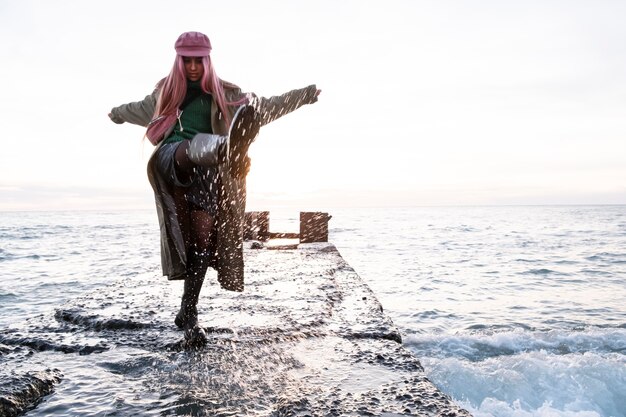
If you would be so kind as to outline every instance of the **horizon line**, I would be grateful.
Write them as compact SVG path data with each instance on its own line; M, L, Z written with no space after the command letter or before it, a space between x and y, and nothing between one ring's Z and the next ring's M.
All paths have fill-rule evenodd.
M626 203L558 203L532 204L452 204L412 205L382 206L384 205L360 206L344 206L330 207L330 209L337 209L341 210L352 209L397 209L420 208L454 208L487 207L619 207L626 206ZM30 209L10 209L8 210L0 208L0 213L22 213L27 212L31 213L56 212L74 212L78 211L85 212L118 212L141 211L152 211L156 209L152 208L140 208L136 207L132 208L122 208L124 207L102 209L92 208L78 208L70 208ZM278 205L271 208L282 210L285 209L293 209L295 206ZM267 211L272 211L271 210L246 210L246 212ZM310 210L298 210L301 211L312 211Z

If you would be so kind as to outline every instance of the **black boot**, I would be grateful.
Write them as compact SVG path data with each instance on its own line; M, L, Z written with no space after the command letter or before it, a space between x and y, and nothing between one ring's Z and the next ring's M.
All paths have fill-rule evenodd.
M223 160L228 158L228 152L229 146L228 141L229 137L206 133L199 133L194 136L190 142L187 153L189 159L196 164L205 167L215 167Z
M190 271L184 283L184 289L181 302L181 307L174 321L176 326L184 330L186 342L193 345L204 345L207 341L207 337L205 332L199 324L197 306L206 271L206 257L201 255L195 255L190 256Z
M181 304L181 307L175 318L174 322L177 327L181 330L183 330L185 322L186 322L185 317L185 312L183 307ZM193 306L193 310L192 314L195 314L197 321L197 306L195 306L194 308Z
M194 276L186 278L184 286L184 290L181 303L181 308L175 319L175 324L184 330L185 343L191 347L203 346L207 343L208 339L204 329L199 325L198 318L197 306L199 295L203 282L203 277Z

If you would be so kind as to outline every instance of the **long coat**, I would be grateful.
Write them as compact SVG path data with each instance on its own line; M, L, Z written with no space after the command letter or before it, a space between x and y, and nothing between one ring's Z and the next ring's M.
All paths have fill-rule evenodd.
M210 264L218 271L218 281L222 288L232 291L243 291L244 285L243 241L243 223L246 200L246 176L249 159L247 155L248 148L259 132L260 127L306 104L314 103L317 99L315 84L307 87L269 98L248 95L251 99L246 107L240 110L239 115L231 126L227 126L213 98L211 108L211 122L213 133L223 135L230 134L230 147L229 158L218 165L218 176L220 185L218 206L212 243L210 248L211 256ZM161 262L164 276L171 280L186 278L187 251L180 225L172 190L172 184L156 168L155 157L159 144L147 164L148 177L153 188L161 235ZM140 101L121 105L111 110L111 119L117 123L128 122L146 127L152 120L159 92L157 87L154 92ZM227 102L236 102L244 96L239 88L224 81L223 86ZM228 108L231 118L238 109L232 106Z

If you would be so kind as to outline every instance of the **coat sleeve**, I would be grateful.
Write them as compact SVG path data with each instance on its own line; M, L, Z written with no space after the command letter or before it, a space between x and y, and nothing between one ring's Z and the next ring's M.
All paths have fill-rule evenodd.
M261 117L261 126L265 125L297 109L305 104L311 104L317 101L316 91L318 90L314 84L307 87L290 91L281 95L268 98L262 97L254 97L252 101Z
M151 94L146 96L143 100L120 105L112 109L110 113L110 117L112 121L118 124L126 122L146 127L149 124L153 117L156 105L157 97L157 89Z

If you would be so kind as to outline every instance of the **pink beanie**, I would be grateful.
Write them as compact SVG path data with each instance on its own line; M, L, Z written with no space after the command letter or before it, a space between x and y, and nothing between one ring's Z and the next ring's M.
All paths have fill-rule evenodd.
M175 44L175 49L178 55L193 57L199 57L208 56L211 51L211 45L208 37L200 32L185 32L179 36Z

